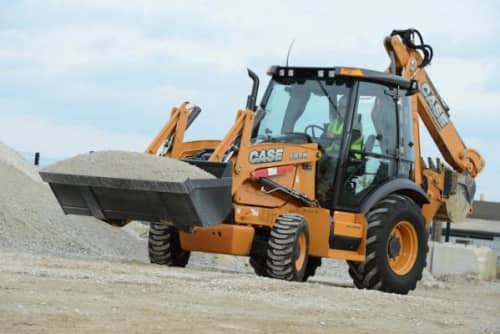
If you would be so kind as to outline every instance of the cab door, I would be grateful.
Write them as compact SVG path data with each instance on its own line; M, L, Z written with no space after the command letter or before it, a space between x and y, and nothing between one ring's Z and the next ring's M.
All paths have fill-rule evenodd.
M358 210L365 198L382 184L398 176L398 168L400 152L399 140L400 127L398 111L404 111L398 104L401 91L376 83L359 81L353 110L351 114L352 120L351 131L349 141L343 151L343 157L335 187L334 208L346 210ZM411 134L407 134L411 139Z

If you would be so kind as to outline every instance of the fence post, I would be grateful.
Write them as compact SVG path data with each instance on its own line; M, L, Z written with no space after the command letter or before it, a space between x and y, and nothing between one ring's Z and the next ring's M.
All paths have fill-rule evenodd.
M446 223L445 238L445 242L449 242L450 238L450 226L451 224L449 220Z

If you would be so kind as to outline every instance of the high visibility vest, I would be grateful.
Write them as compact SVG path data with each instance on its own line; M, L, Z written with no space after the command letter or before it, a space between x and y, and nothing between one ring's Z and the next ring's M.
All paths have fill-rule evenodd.
M337 119L333 120L328 126L327 131L334 139L332 143L326 149L327 152L331 152L336 150L337 152L340 150L340 146L341 142L344 123ZM351 150L360 151L362 150L363 142L363 137L362 135L352 142L350 148ZM355 154L356 159L362 159L361 154L357 153L359 154Z

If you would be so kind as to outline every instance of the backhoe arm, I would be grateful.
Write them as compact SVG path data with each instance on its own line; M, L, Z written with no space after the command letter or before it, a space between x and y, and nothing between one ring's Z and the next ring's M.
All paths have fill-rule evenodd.
M418 113L446 161L459 173L465 172L474 177L484 168L484 161L479 153L473 149L467 148L450 119L448 106L440 96L426 72L424 67L430 63L433 53L431 47L423 43L422 37L418 31L411 29L400 31L395 31L385 39L385 47L390 57L392 62L389 70L395 74L418 81L419 91L416 96ZM414 44L413 35L417 36L420 40L420 44Z
M475 189L475 183L474 179L484 167L484 161L479 152L471 148L467 148L450 119L449 108L436 89L424 68L432 61L433 51L431 47L423 42L421 34L415 28L406 30L394 30L391 35L385 38L384 45L391 60L389 72L417 81L418 91L412 97L416 157L415 162L415 182L423 186L427 193L430 203L423 206L422 211L428 225L433 221L462 221L471 210ZM444 158L453 170L443 165L438 159L436 165L430 158L427 168L420 156L420 145L418 123L419 116L423 122Z

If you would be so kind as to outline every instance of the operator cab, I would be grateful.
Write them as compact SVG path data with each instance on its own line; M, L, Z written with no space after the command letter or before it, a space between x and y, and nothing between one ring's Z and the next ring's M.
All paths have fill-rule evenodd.
M260 106L265 113L254 134L254 142L316 143L323 154L316 167L316 196L325 207L347 210L358 210L364 198L383 183L395 178L412 178L414 158L412 125L410 105L408 96L416 90L416 82L387 73L355 68L335 67L329 68L288 67L272 66L268 72L272 78L267 88Z

